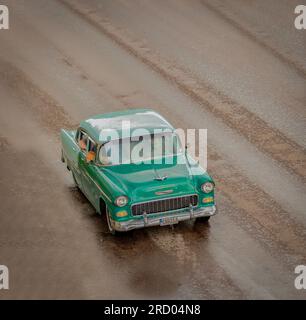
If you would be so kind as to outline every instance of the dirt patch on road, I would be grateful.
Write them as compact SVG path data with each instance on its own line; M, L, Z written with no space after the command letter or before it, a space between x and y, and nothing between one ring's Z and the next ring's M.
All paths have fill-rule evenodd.
M64 110L65 109L47 93L43 91L29 79L27 75L8 62L0 60L0 76L2 83L12 89L19 98L22 99L23 103L27 108L26 112L30 111L38 122L45 128L46 128L54 134L58 135L61 128L66 128L71 129L77 126L70 122L69 118ZM22 119L18 120L22 122Z
M0 152L7 150L7 149L9 145L8 140L4 137L0 136Z

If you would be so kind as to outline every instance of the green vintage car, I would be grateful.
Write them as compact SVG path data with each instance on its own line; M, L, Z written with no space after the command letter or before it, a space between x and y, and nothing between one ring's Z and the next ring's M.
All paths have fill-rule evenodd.
M112 233L150 226L157 226L171 225L185 220L196 219L207 220L216 213L214 193L214 183L212 179L187 152L181 145L180 140L173 127L168 121L155 111L148 109L135 109L98 115L81 122L77 130L61 130L62 160L70 171L76 184L88 199L99 214L106 214L109 229ZM154 155L154 148L162 144L166 136L173 145L163 148L159 154ZM143 146L149 151L149 156L143 157L139 151L140 140ZM128 129L122 125L129 124ZM135 155L130 155L132 149Z

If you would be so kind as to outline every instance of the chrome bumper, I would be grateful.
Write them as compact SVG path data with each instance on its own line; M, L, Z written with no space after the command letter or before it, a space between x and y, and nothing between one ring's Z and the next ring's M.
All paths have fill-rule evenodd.
M150 215L144 215L138 219L132 219L127 221L121 222L111 220L112 227L117 231L121 231L122 232L145 227L156 226L161 225L161 220L164 218L172 218L177 219L177 222L194 219L201 217L209 217L214 215L217 213L217 209L215 205L214 206L198 208L198 209L191 208L187 210L176 212L172 214L162 214L156 217L150 217Z

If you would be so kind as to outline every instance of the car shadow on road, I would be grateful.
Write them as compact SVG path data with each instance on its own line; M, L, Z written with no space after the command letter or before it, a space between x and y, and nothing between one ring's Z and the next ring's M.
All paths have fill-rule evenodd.
M120 270L121 276L124 276L130 288L132 288L136 294L152 297L172 297L178 294L182 296L181 290L184 283L189 282L193 274L200 268L202 259L206 257L209 251L206 249L209 244L210 230L210 224L206 222L194 221L182 222L175 226L155 227L133 230L113 235L109 232L105 216L98 215L93 207L82 193L77 187L70 187L69 192L74 201L80 209L81 214L91 225L96 236L97 242L102 254L107 257L110 262L114 267L114 273L117 267L124 264L124 268Z

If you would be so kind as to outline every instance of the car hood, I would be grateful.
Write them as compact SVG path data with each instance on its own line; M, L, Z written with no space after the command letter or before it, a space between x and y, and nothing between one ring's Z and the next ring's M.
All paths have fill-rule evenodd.
M143 164L125 164L117 166L104 167L103 171L106 176L120 188L122 189L123 193L133 201L138 202L187 194L194 194L195 190L192 176L190 175L189 168L184 164L159 165Z

